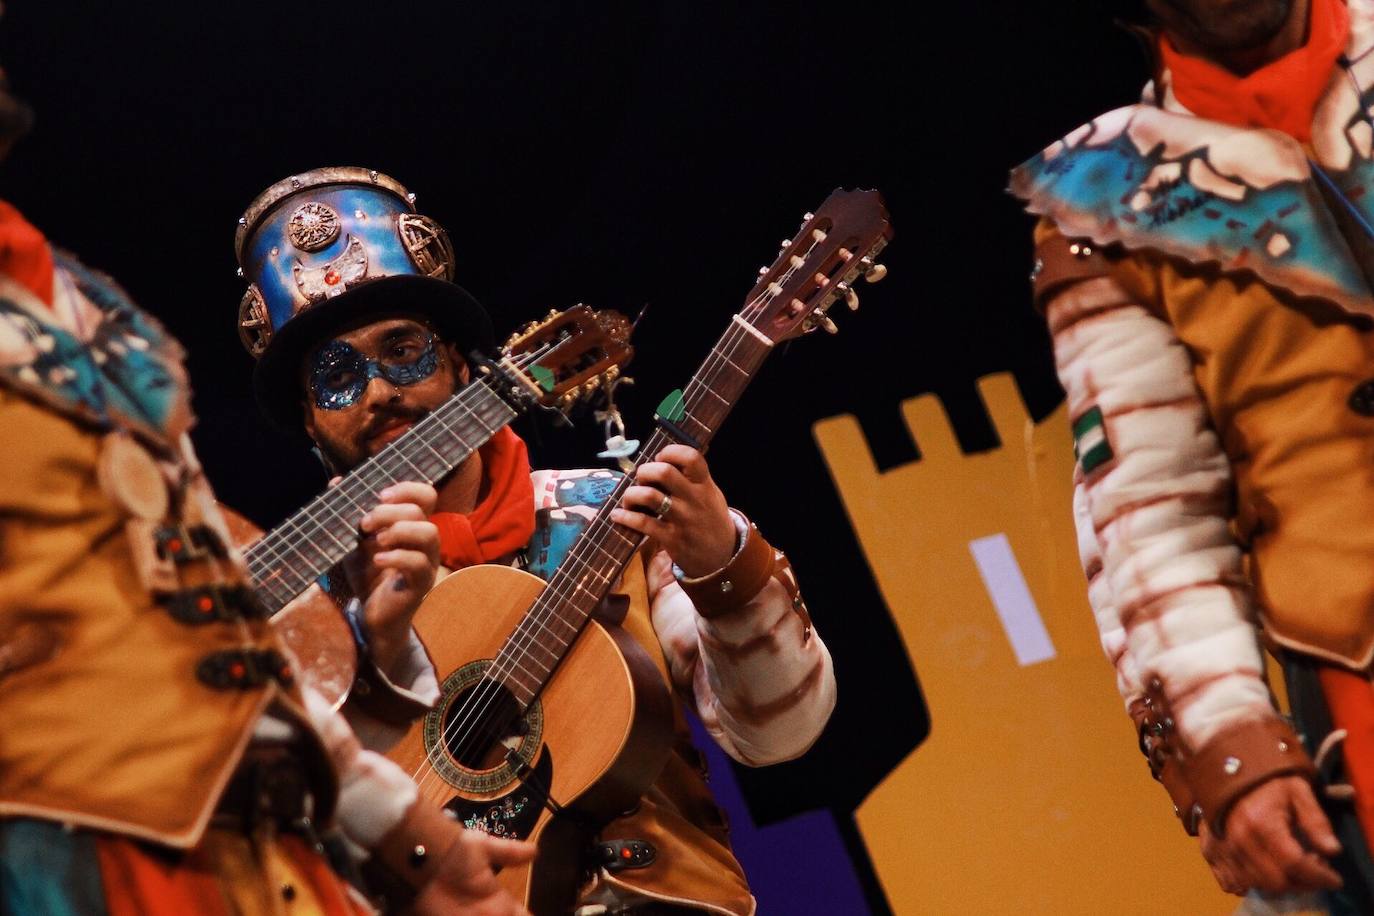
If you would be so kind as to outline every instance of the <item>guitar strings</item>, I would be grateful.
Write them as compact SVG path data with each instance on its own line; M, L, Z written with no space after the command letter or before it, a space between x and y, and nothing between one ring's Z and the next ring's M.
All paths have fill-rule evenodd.
M385 464L400 453L402 442L421 441L438 427L451 434L455 432L447 417L462 409L485 429L473 404L486 394L494 394L491 388L479 381L462 389L442 405L419 420L408 435L393 442L348 475L339 484L317 497L245 551L245 559L255 587L267 589L283 607L306 589L316 576L310 576L283 600L279 587L290 591L294 586L277 578L264 578L267 573L280 567L301 576L296 563L288 561L287 553L294 553L306 569L317 567L301 549L292 543L310 540L302 537L310 524L329 533L321 519L331 519L341 524L345 519L328 504L337 494L361 512L366 512L362 504L374 498L380 483L400 478ZM513 361L517 369L522 369L547 355L553 344L546 344ZM442 475L443 463L436 464L439 474L424 470L415 461L405 462L423 475L428 483ZM330 555L311 541L312 548L332 566ZM329 539L346 552L351 549L331 534ZM380 469L381 475L376 482L369 481L369 476ZM431 448L437 462L446 460ZM359 482L363 491L355 493L351 490Z
M575 627L557 609L576 589L589 590L574 580L570 572L556 577L546 588L484 675L483 679L465 700L454 721L443 729L443 747L436 746L431 752L446 753L451 738L457 736L456 758L489 746L502 735L492 733L504 724L487 715L502 694L502 679L514 675L516 668L535 679L541 689L553 671L540 677L521 664L541 629L560 641L565 652L578 637L587 618ZM560 565L560 570L574 570L580 565L592 566L586 555L595 549L605 553L598 542L606 533L613 532L631 547L631 557L644 536L609 521L609 514L634 480L624 476ZM719 372L729 360L720 348L733 351L733 345L749 333L733 322L722 339L712 350L684 394L684 401L711 387L702 378L713 372ZM565 640L551 629L548 622L552 617L574 632L570 640ZM602 589L610 586L614 579L606 579L599 569L590 569L601 581ZM641 454L640 465L659 450L660 446L646 448ZM442 778L433 769L417 781L423 788L431 778ZM649 446L657 441L666 445L666 436L656 429ZM762 295L742 312L766 303L768 297ZM624 563L607 553L616 563Z
M456 721L444 729L445 746L457 726L458 730L466 729L474 711L483 716L500 694L500 681L493 682L494 677L505 677L513 674L516 668L520 668L528 675L534 677L534 673L520 665L520 654L528 655L528 648L538 630L542 628L563 643L565 651L571 643L564 640L548 627L546 620L555 616L565 626L574 630L573 641L580 633L580 628L569 623L557 610L557 602L545 599L566 597L559 582L555 582L552 587L546 589L535 606L527 615L526 619L535 625L526 629L523 625L498 654L498 659L484 675L487 695L479 699L477 689L470 694L459 711L464 721ZM585 547L599 550L614 560L618 559L601 549L594 535L618 527L609 521L605 514L599 513L579 539L563 564L563 568L571 568L581 562L588 562L582 554L586 553ZM728 357L719 351L722 345L727 345L733 352L733 346L747 330L740 330L733 323L721 340L713 349L692 383L688 387L688 397L698 392L693 389L709 389L710 385L694 380L707 374L707 370L719 372L723 363L731 363ZM607 501L607 505L612 507L619 502L619 497L631 483L630 478L624 478ZM771 301L772 294L764 293L742 311L742 315ZM784 272L782 279L789 279L795 267ZM470 741L462 740L461 748L469 749ZM628 541L635 540L617 532L617 536ZM476 703L484 708L480 711L470 709ZM578 583L571 583L572 590L582 587ZM817 245L812 244L808 257ZM466 737L477 737L470 731ZM612 583L608 581L603 583L604 588ZM539 679L541 688L547 674L545 678ZM557 578L565 580L569 577L563 576ZM507 663L503 669L501 665L503 661ZM491 730L489 725L483 732ZM490 741L491 736L487 734L486 739ZM642 536L635 536L642 541Z
M442 729L441 743L426 751L426 762L431 763L431 772L420 775L424 762L412 775L422 788L431 779L439 776L431 758L431 754L448 752L449 740L458 735L459 744L457 756L476 750L471 744L475 739L487 746L502 736L489 733L503 725L487 715L502 693L501 679L512 676L518 667L537 682L536 698L553 672L548 670L542 679L520 664L541 629L562 643L564 653L578 637L586 620L576 627L558 612L558 605L579 588L587 592L585 586L555 572L555 580L568 579L568 588L559 580L546 587L474 689L464 701L453 721ZM633 479L628 475L622 478L603 507L579 538L560 565L560 569L591 564L585 554L597 549L621 567L612 574L623 572L623 562L603 549L598 542L606 533L624 527L609 521L609 508L616 506ZM721 349L733 352L735 344L750 332L733 322L710 353L684 393L684 401L713 389L704 379L708 372L719 373L727 363L738 368ZM778 294L766 289L739 313L748 320L753 317L748 313L763 311ZM566 641L549 627L548 622L552 617L574 632L570 641ZM644 537L636 532L629 536L616 531L617 536L637 550ZM789 280L801 266L791 265L779 276L781 281ZM803 261L808 260L819 243L817 239L810 244ZM667 438L658 430L650 440ZM643 464L651 449L646 448L639 463ZM600 569L595 569L596 578L605 579ZM614 578L601 584L605 588L613 584Z

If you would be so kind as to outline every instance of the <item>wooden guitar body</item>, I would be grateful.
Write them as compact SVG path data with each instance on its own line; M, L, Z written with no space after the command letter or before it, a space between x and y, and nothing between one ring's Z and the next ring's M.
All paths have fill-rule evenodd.
M439 674L442 698L436 710L415 725L388 755L416 778L422 798L453 811L468 827L535 842L540 850L533 865L503 870L498 879L536 914L571 912L586 866L590 838L600 826L635 806L666 763L671 741L671 695L660 671L626 632L608 621L591 619L533 704L522 717L493 716L505 724L499 740L462 742L457 736L483 734L476 705L492 713L501 704L466 702L477 682L493 687L482 674L547 585L538 577L506 566L475 566L450 574L428 594L413 622Z
M294 656L300 681L320 694L336 709L343 704L354 682L357 671L357 653L351 631L339 607L322 590L314 589L305 592L271 617L270 622L286 649ZM263 531L241 514L221 504L220 510L234 546L243 551L263 537Z

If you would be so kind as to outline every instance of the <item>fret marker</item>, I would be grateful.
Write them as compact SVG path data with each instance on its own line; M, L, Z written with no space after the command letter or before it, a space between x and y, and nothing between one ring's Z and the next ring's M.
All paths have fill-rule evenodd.
M685 412L684 396L681 389L675 389L662 400L656 409L655 413L656 417L668 420L675 423L683 419Z

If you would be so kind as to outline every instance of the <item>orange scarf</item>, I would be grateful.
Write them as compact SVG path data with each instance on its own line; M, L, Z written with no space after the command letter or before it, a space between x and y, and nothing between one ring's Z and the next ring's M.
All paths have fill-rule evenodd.
M499 431L480 451L486 493L470 514L439 512L432 515L430 520L439 528L441 564L452 569L496 561L526 546L533 534L535 506L526 444L507 427Z
M32 292L47 305L51 307L53 300L54 266L51 249L41 232L31 224L9 203L0 200L0 273L10 277Z
M1305 45L1242 78L1205 59L1181 54L1166 36L1160 35L1161 57L1173 76L1173 90L1180 103L1199 117L1237 126L1278 129L1302 142L1309 142L1314 110L1330 80L1335 62L1344 50L1349 31L1349 14L1343 0L1311 0L1309 38Z

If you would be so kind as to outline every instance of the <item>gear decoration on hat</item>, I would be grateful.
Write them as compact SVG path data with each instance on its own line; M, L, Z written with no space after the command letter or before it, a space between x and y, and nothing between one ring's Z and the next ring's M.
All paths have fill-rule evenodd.
M250 284L241 300L238 316L238 322L241 341L253 358L261 357L272 337L273 330L265 302L256 284Z
M319 267L307 268L298 260L293 266L293 276L297 287L310 305L342 293L351 285L368 277L368 257L366 249L358 239L350 236L343 253L326 265Z
M291 216L288 222L288 237L294 247L305 252L315 252L328 247L339 236L341 229L341 221L338 213L330 207L322 203L313 201L302 204Z
M407 251L418 270L425 275L450 281L454 279L455 257L453 248L446 232L437 222L425 215L408 213L398 215L397 224L399 233Z

